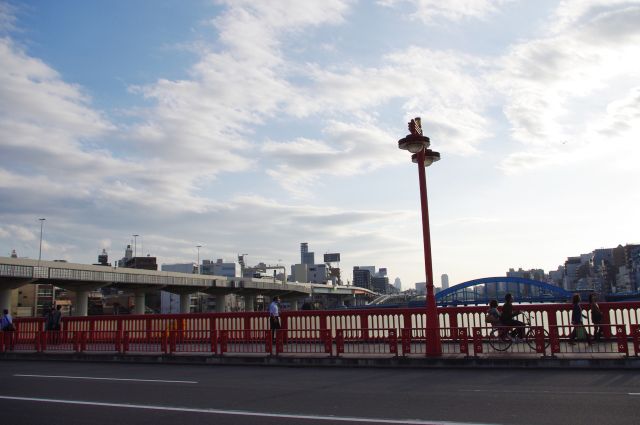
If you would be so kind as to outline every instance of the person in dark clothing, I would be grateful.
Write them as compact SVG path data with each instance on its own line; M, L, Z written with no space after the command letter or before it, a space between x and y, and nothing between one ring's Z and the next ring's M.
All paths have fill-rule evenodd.
M9 350L13 350L14 342L15 341L14 334L16 330L12 317L8 310L9 309L4 309L2 315L0 319L0 330L4 331L0 336L4 338L5 347Z
M573 325L573 329L570 335L569 340L569 345L575 345L575 339L585 339L591 345L591 340L589 335L583 325L582 321L583 317L583 313L580 304L581 298L579 294L574 294L572 300L573 305L572 309L572 313L571 324Z
M45 321L45 331L50 331L52 330L53 322L53 314L55 310L52 306L46 313L45 317L44 315Z
M61 330L61 320L62 316L61 309L61 305L57 305L54 311L52 308L51 329L52 330L57 331Z
M514 319L514 317L520 314L520 312L513 310L513 298L512 294L508 293L505 296L505 301L503 305L500 320L503 325L508 326L514 328L512 332L510 332L510 336L515 339L516 342L522 341L524 338L524 334L525 330L524 328L525 324L522 322Z
M602 325L604 316L597 302L597 297L595 293L590 293L589 297L591 316L592 323L594 324L594 340L599 341L603 336Z
M5 331L12 332L10 331L15 331L15 326L14 326L12 317L8 310L9 309L4 309L0 321L0 330Z

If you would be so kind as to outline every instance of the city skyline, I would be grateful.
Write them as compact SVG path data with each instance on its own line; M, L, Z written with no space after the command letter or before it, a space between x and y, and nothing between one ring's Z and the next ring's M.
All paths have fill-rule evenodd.
M408 1L196 2L186 5L178 1L144 2L0 2L0 251L7 257L14 248L19 255L37 259L42 225L42 259L92 263L105 247L113 261L136 236L138 250L156 256L162 264L248 255L250 263L298 263L300 242L308 241L315 253L341 252L344 277L358 264L386 267L390 278L400 277L404 287L425 281L416 165L397 146L409 119L421 115L424 130L443 159L427 169L434 275L448 274L451 285L480 277L502 275L511 267L554 269L568 257L599 248L640 242L637 218L640 196L631 183L640 180L640 145L640 1L477 1L472 8L465 2Z

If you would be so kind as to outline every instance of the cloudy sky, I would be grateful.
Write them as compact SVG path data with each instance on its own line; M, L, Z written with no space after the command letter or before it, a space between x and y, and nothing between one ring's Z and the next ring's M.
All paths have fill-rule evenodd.
M307 242L318 260L325 252L341 252L343 273L350 280L353 265L388 267L390 278L401 277L404 289L424 279L417 168L397 145L411 117L422 116L424 130L443 159L427 170L435 277L448 272L452 284L479 277L503 275L509 267L554 269L569 256L640 240L640 1L396 0L362 1L338 0L215 0L0 1L0 254L37 258L41 217L45 218L42 258L92 263L104 247L113 259L121 257L136 233L138 253L157 255L159 263L195 261L200 243L202 258L232 258L245 252L249 263L299 263L299 242Z

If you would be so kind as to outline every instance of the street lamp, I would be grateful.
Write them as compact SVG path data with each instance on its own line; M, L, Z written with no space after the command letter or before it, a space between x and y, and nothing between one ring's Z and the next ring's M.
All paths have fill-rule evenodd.
M39 252L39 256L38 261L42 260L41 259L42 246L43 232L43 227L44 221L47 219L43 218L39 218L40 224L41 224L40 235Z
M197 274L201 274L200 263L200 249L202 246L203 245L198 245L196 246L197 250Z
M135 237L134 238L134 258L138 257L137 256L137 237L141 236L137 234L135 234L131 236Z
M430 139L422 134L421 120L418 116L408 123L410 134L398 141L398 148L412 152L412 161L418 164L421 203L423 236L425 269L427 281L426 288L427 294L426 298L427 320L426 324L427 350L427 356L440 356L442 353L439 329L439 321L435 299L434 290L429 221L427 192L425 167L429 166L440 159L440 154L429 149Z

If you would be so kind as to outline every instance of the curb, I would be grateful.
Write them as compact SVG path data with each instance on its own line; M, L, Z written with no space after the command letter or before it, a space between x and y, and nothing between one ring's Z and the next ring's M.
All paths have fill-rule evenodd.
M383 358L329 357L259 356L230 356L196 355L138 354L115 354L99 353L95 354L77 353L2 353L0 357L0 361L54 361L77 362L123 363L193 365L203 365L295 367L394 368L415 368L495 369L623 369L640 370L640 357L631 357L608 359L563 358L548 357L544 358L497 358L477 357L455 358L427 358L387 357Z

